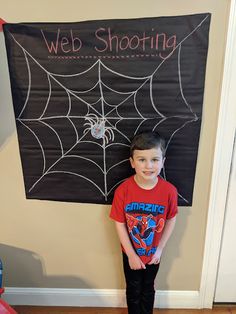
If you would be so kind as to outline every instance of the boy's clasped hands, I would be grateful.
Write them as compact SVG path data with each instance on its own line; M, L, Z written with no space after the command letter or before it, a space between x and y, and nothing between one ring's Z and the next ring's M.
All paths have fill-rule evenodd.
M141 261L140 257L135 253L128 256L128 258L129 264L131 269L136 270L142 269L146 269L146 268L145 264ZM157 264L161 261L160 260L162 253L162 249L158 247L157 248L157 249L151 260L148 264L148 265Z

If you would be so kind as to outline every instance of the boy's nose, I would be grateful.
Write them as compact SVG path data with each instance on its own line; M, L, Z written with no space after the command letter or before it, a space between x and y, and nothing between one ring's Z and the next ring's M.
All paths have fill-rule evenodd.
M152 168L152 161L147 161L146 164L147 169L148 168Z

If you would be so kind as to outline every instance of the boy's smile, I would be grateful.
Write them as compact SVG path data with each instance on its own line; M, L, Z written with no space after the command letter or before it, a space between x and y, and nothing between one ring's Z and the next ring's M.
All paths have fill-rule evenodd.
M133 169L134 168L136 173L135 178L137 183L142 187L150 188L154 187L158 180L158 178L157 178L160 173L162 168L163 168L164 161L163 154L159 146L158 148L154 148L145 150L134 150L133 155L134 156L130 158L131 165Z

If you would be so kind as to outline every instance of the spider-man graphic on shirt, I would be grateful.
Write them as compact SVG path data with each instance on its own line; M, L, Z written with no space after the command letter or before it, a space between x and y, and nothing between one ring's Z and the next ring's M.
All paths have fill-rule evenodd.
M158 225L156 225L156 221L152 218L154 218L152 214L151 214L144 216L140 215L135 217L131 215L127 214L126 213L127 224L128 230L134 242L135 242L141 247L145 249L152 244L155 232L161 233L164 227L164 219L162 218L158 221Z

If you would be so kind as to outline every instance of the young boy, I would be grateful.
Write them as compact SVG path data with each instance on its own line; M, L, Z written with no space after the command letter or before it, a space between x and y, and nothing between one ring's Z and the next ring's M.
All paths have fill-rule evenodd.
M153 313L153 309L155 293L154 286L154 281L159 268L160 259L164 248L174 229L177 211L177 190L173 185L159 177L160 172L163 167L165 159L165 143L162 137L158 133L152 132L146 132L135 136L131 143L130 152L130 162L132 167L135 171L135 175L128 178L116 189L111 210L110 217L115 220L116 229L122 246L123 254L123 264L126 283L126 295L129 314L149 314Z

